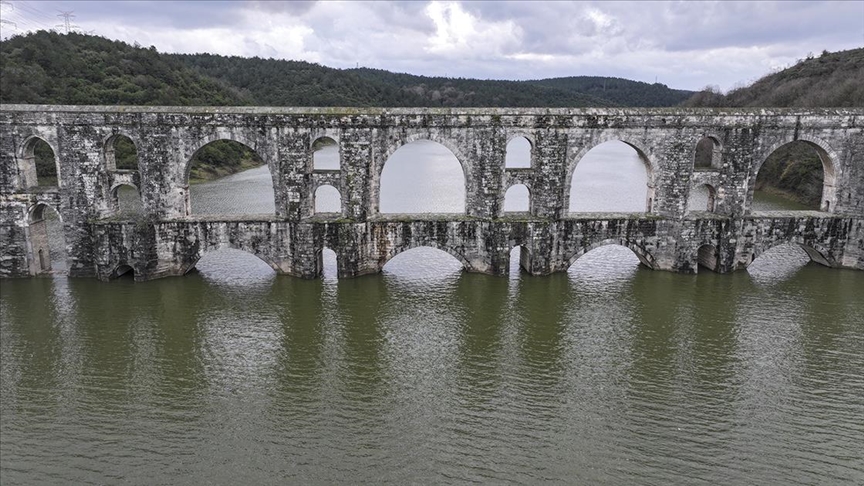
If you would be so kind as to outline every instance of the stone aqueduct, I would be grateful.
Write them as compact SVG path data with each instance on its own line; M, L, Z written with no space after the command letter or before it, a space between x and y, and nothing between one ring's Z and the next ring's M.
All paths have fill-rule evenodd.
M536 276L565 270L582 254L604 244L620 244L632 250L646 267L693 274L700 265L722 273L744 268L759 254L780 243L799 243L816 262L833 267L864 269L864 111L858 109L774 110L762 109L450 109L54 106L0 105L0 277L22 277L46 273L44 208L55 208L63 220L69 275L107 279L132 268L137 280L185 274L206 251L230 247L255 254L278 272L312 279L320 275L322 249L334 249L340 278L378 272L391 257L412 247L429 246L451 253L470 271L499 275L508 273L511 248L521 246L521 268ZM188 183L189 165L193 154L205 144L225 138L252 147L266 163L272 175L276 212L266 216L220 217L191 215ZM463 167L466 184L466 213L451 215L383 215L378 212L380 176L389 155L404 144L420 139L437 141L451 150ZM639 214L571 214L567 212L571 181L576 165L589 149L609 140L621 140L637 150L648 171L647 211ZM761 165L776 148L798 139L811 143L823 159L825 178L821 211L751 212L754 184ZM34 140L45 140L57 156L58 187L37 187L33 150ZM118 219L112 199L119 184L133 184L139 191L146 216L135 220ZM127 135L137 147L139 171L118 170L113 166L112 136ZM313 166L313 142L327 136L339 144L340 170L316 170ZM313 214L314 190L324 183L340 190L342 209L340 214ZM526 137L532 145L530 168L505 168L505 148L513 137ZM502 213L504 193L513 184L524 184L530 191L530 213ZM687 212L689 191L706 184L714 197L713 211ZM695 147L707 136L714 146L710 167L694 168Z

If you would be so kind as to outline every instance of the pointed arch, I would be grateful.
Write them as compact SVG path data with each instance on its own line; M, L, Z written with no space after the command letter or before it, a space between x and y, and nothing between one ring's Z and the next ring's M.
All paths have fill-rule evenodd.
M705 211L715 213L717 192L711 184L703 183L699 184L691 185L687 201L687 212L700 212Z
M434 144L444 149L459 164L463 181L462 185L463 195L461 202L462 209L455 214L465 214L468 210L467 200L470 186L470 168L464 157L459 152L456 146L451 141L439 136L429 136L425 133L416 133L407 136L398 143L391 145L386 152L377 169L376 176L372 178L373 194L377 194L379 198L369 198L372 205L372 214L391 213L391 211L382 211L381 205L382 193L387 193L389 187L384 185L385 172L393 157L399 151L411 145L420 142L426 142ZM422 212L434 212L432 211L418 211Z
M840 166L835 162L839 160L836 152L823 140L807 135L800 135L792 139L787 139L776 142L768 147L756 158L756 164L752 167L747 192L746 208L747 212L752 212L753 200L757 179L764 165L772 154L783 147L798 142L807 143L815 152L822 164L822 174L823 178L822 189L819 206L820 210L827 212L833 212L836 207L836 182L840 176Z
M610 142L619 142L628 146L635 151L636 155L645 169L646 173L646 208L645 212L649 213L653 212L653 205L655 181L655 175L659 170L655 162L649 157L641 145L626 138L619 137L612 134L604 134L596 138L596 143L582 147L568 162L567 172L565 178L563 201L566 212L570 212L572 204L571 198L573 178L576 171L579 165L590 152Z
M103 139L103 161L106 170L110 171L125 170L139 170L138 149L138 143L128 134L124 132L114 132ZM120 155L121 159L118 166L117 156ZM130 153L134 155L134 164L132 160Z
M64 267L68 269L68 252L66 245L65 230L61 213L51 204L40 201L29 208L27 212L27 238L29 243L28 256L31 275L51 274L54 270L52 262L63 262ZM52 216L56 217L57 223L48 223ZM51 233L55 233L56 237Z
M778 247L791 245L800 247L808 256L810 260L824 266L831 267L837 267L838 265L835 259L831 256L829 251L820 245L811 245L803 242L794 237L783 240L772 240L767 244L754 247L752 251L749 261L745 261L745 268L750 266L757 259L763 254L773 249Z
M19 187L23 190L41 186L62 188L64 183L62 179L57 147L39 135L30 135L20 144L17 156L19 176ZM40 157L49 157L46 150L50 151L50 156L54 163L39 164ZM44 177L50 177L52 171L57 183L49 184ZM39 172L47 170L48 174L43 173L41 181Z
M116 214L124 214L130 216L139 216L144 214L144 204L138 187L133 184L125 182L113 184L109 191L109 201L112 212ZM120 197L121 188L130 188L135 191L135 197Z
M257 137L248 137L241 131L219 129L214 132L199 139L185 150L183 170L184 180L188 186L190 173L195 155L206 146L217 141L228 141L238 143L249 149L269 167L272 177L272 161L268 152L259 150L262 146Z
M705 135L696 144L694 152L694 170L706 170L719 169L721 165L722 151L722 146L719 139L712 135Z
M223 244L221 245L201 249L196 256L181 266L180 274L185 275L194 269L201 259L208 255L227 250L244 253L252 256L260 260L266 264L277 273L281 272L279 265L267 256L263 255L257 253L233 244Z

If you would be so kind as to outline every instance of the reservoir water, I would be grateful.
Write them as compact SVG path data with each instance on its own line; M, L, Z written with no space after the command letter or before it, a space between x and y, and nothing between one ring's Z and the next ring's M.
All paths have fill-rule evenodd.
M0 281L0 484L431 484L447 483L540 484L863 484L864 473L864 272L828 269L809 262L801 249L781 246L756 260L749 270L721 276L705 270L694 276L647 270L628 249L608 245L583 256L564 274L531 278L512 268L510 279L463 273L455 258L433 249L415 249L395 257L380 275L337 281L333 254L326 254L324 279L311 282L278 275L257 258L237 251L210 252L188 276L139 283L123 278L109 283L64 277ZM460 211L461 168L442 170L448 162L434 144L421 144L396 151L382 196L381 211ZM639 160L614 147L576 170L571 211L645 211L645 175ZM273 213L272 180L264 167L193 187L193 212ZM423 189L435 203L422 208L414 198ZM775 209L778 201L761 200L757 209ZM446 190L433 185L456 181Z

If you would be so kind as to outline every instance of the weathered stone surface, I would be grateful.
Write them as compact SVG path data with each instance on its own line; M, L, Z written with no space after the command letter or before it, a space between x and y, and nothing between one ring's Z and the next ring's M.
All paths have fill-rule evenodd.
M120 267L130 266L139 280L186 273L206 251L233 247L256 255L280 273L310 278L320 275L322 248L334 249L342 278L377 272L397 253L419 246L436 247L456 257L467 270L493 274L506 274L511 247L522 246L521 266L536 275L566 270L581 254L608 243L629 247L648 268L695 273L699 264L722 273L746 267L755 256L778 244L800 243L815 261L829 266L864 269L864 111L857 109L788 110L742 109L397 109L48 106L4 105L0 107L0 277L18 277L42 273L37 254L43 243L38 216L43 205L57 209L63 220L71 276L113 277ZM272 173L276 210L274 215L205 218L192 216L188 188L189 164L194 153L209 142L222 139L238 141L257 151ZM380 176L388 157L404 144L420 139L437 141L451 150L463 167L466 184L466 215L379 215ZM590 149L609 140L620 140L637 149L648 171L646 214L568 214L570 187L577 164ZM773 150L796 139L810 142L822 156L825 170L822 211L755 214L750 211L757 170ZM50 145L58 158L59 187L53 190L36 187L31 143L38 137ZM146 217L138 221L116 221L114 192L121 183L138 187ZM140 171L115 170L112 162L111 141L118 133L129 137L137 147ZM312 145L321 137L331 138L339 146L340 170L314 170ZM504 166L507 142L520 135L532 142L530 168L509 169ZM314 215L314 194L321 185L332 185L342 195L342 214ZM530 214L503 214L504 193L514 184L524 184L531 193ZM715 211L686 213L690 190L705 185L711 190ZM694 169L696 145L707 136L715 146L710 167Z

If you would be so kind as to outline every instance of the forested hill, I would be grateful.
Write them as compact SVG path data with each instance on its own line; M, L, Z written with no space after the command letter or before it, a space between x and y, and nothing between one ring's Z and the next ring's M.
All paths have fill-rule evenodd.
M708 88L696 94L684 104L688 106L723 107L864 107L864 48L830 53L825 51L818 57L809 56L787 69L765 76L748 86L736 89L724 95Z
M59 104L337 106L398 106L493 107L516 106L560 107L609 106L673 106L688 98L693 92L672 89L660 84L650 84L614 78L578 77L528 81L504 81L418 76L371 69L337 69L306 62L234 57L205 54L185 55L160 53L155 50L84 34L63 34L41 31L0 41L0 103Z

